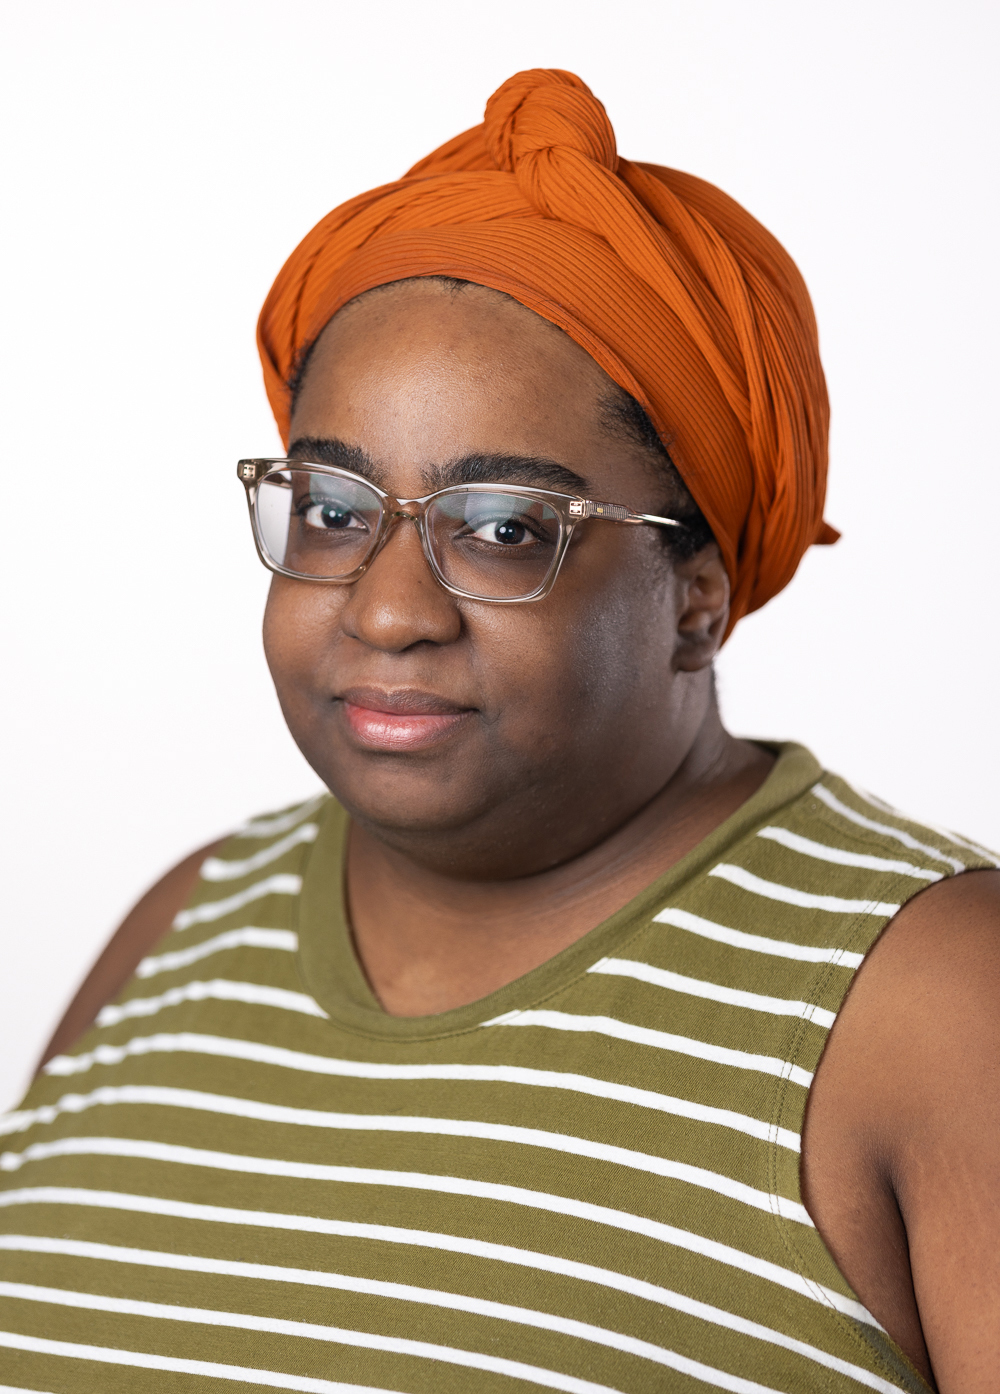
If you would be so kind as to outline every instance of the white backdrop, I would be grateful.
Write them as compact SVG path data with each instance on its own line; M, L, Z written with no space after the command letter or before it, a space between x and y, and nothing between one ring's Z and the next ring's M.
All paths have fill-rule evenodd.
M458 1L178 0L140 3L6 2L0 53L3 112L2 343L3 635L4 904L0 985L0 1105L11 1103L76 982L128 904L174 859L252 814L318 787L281 724L257 634L267 577L255 558L234 465L240 455L279 452L254 353L254 319L275 272L306 229L340 200L398 175L437 144L478 120L489 92L523 66L562 66L578 71L608 106L623 154L678 166L719 183L766 223L799 261L816 301L835 416L828 518L845 532L838 547L813 552L788 592L740 627L719 664L725 715L739 733L802 738L831 766L912 812L1000 846L997 591L997 293L995 128L999 9L981 0L506 0L502 7Z

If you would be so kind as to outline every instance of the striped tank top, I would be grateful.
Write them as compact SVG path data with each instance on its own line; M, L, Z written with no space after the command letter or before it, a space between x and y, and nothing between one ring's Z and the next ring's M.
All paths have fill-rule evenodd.
M926 1391L926 1385L845 1282L801 1202L800 1134L811 1077L854 972L896 908L934 880L998 861L963 839L915 824L825 772L804 748L786 745L764 786L698 847L628 905L550 961L483 1000L430 1018L390 1018L379 1009L353 953L341 895L346 815L328 796L247 825L203 866L198 889L169 932L71 1053L52 1059L17 1111L0 1120L0 1387L64 1394L218 1394L251 1387L331 1393L611 1394Z

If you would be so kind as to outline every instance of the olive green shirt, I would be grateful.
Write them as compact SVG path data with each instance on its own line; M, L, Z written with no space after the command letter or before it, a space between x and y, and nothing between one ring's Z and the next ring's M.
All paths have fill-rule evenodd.
M807 750L787 744L763 787L710 836L633 901L550 961L479 1002L429 1018L389 1018L374 999L353 952L342 896L345 813L328 796L248 825L206 863L190 906L73 1051L50 1062L18 1110L0 1121L0 1386L63 1394L216 1394L252 1387L344 1394L348 1391L641 1394L663 1391L926 1391L922 1379L849 1288L804 1208L800 1188L800 1133L811 1078L855 970L896 909L934 880L998 861L966 841L917 825L823 771Z

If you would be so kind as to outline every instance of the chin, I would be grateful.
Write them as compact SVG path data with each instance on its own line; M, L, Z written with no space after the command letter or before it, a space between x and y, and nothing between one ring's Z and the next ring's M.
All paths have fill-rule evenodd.
M335 798L355 820L392 842L395 834L402 836L446 834L478 822L505 800L507 790L493 789L483 777L482 765L456 759L450 771L442 750L430 750L403 754L364 752L353 750L324 751L317 759L303 746L303 754Z

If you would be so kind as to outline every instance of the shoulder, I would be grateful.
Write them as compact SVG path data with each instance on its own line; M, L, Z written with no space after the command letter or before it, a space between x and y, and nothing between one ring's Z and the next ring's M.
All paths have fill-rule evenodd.
M972 870L931 886L902 906L864 961L833 1027L810 1097L803 1160L810 1211L857 1291L911 1355L925 1348L940 1389L992 1390L1000 1355L1000 1144L1000 870Z
M1000 870L972 870L929 887L904 905L880 937L859 971L835 1027L838 1054L851 1057L852 1065L871 1086L870 1103L876 1102L887 1126L891 1119L894 1148L918 1144L917 1131L925 1136L932 1118L977 1109L982 1085L996 1090L996 1106L1000 1102L1000 985Z
M118 996L144 958L175 924L191 901L217 898L222 887L237 884L276 861L287 849L315 838L316 826L310 818L329 797L323 793L304 802L253 819L232 834L197 849L168 870L138 901L116 930L79 989L46 1048L39 1065L66 1051L95 1020L102 1007Z
M850 1079L851 1106L865 1121L865 1134L894 1155L904 1144L908 1128L925 1129L936 1091L954 1107L972 1106L969 1071L974 1061L961 1058L985 1050L1000 1026L1000 858L972 841L907 819L896 810L831 775L824 775L806 797L822 820L838 831L838 846L857 848L854 862L868 864L887 903L879 907L888 918L865 953L834 1025L821 1067L824 1087L829 1093L834 1077ZM962 1075L957 1093L947 1094L949 1075L957 1069Z
M168 870L163 877L148 889L123 920L85 978L47 1045L39 1063L39 1068L54 1056L65 1052L94 1021L102 1007L115 998L134 972L139 962L169 929L176 915L186 903L197 885L202 863L225 845L225 838L197 849Z
M933 1039L950 1011L971 1011L977 993L997 991L994 971L1000 946L1000 857L968 839L910 819L882 801L827 773L806 795L819 819L838 832L838 842L858 847L854 862L868 865L885 891L884 912L889 918L864 957L837 1020L835 1034L846 1042L860 1019L879 1015L880 1021L864 1020L868 1041L876 1034L913 1045L918 1038ZM871 1049L867 1049L868 1068L874 1068Z
M908 879L916 872L915 881L927 884L973 869L1000 868L1000 857L976 843L954 833L917 821L831 772L823 771L820 776L786 811L790 819L824 827L826 832L877 857L866 869L875 872L881 871Z
M989 982L976 982L977 975L988 964L1000 965L1000 870L979 868L955 876L927 888L904 905L890 923L865 962L865 975L859 974L859 985L865 976L883 978L885 987L900 995L929 990L944 1001L950 992L959 991L964 995L989 987Z
M263 872L294 848L310 843L315 840L325 807L333 804L332 796L324 792L292 806L254 818L243 825L221 844L225 853L224 857L210 856L201 865L201 877L209 886L239 881ZM209 899L215 895L209 891Z

